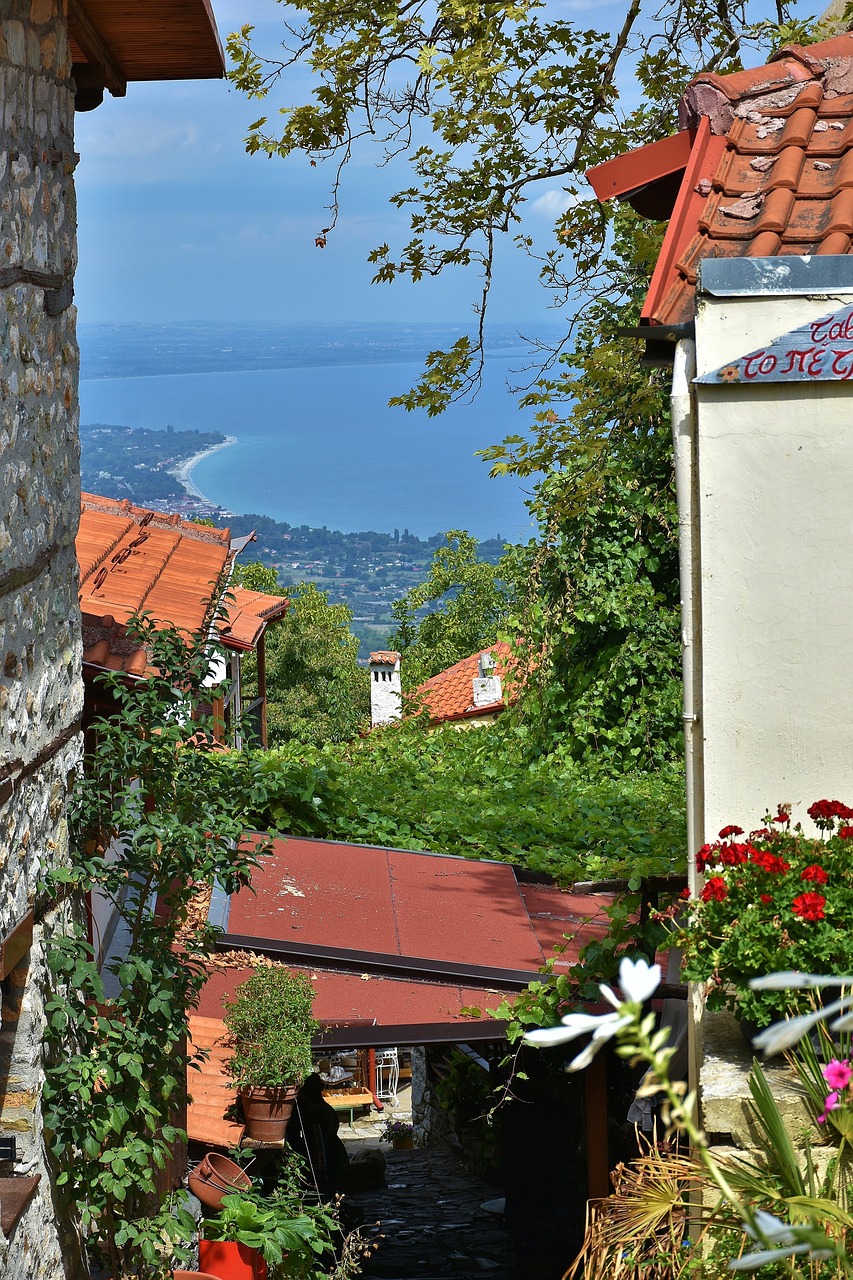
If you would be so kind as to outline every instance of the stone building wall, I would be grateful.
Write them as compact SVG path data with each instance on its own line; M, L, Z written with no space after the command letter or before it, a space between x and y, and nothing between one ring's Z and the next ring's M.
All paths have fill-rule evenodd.
M0 1234L0 1274L18 1280L57 1280L74 1272L74 1248L59 1240L43 1149L40 1110L44 933L58 926L37 900L37 883L45 868L68 856L65 805L69 775L80 757L79 721L82 703L75 535L80 512L77 405L78 353L71 290L76 254L73 129L74 102L63 0L2 0L0 7L0 940L34 907L34 946L4 985L0 999L0 1136L15 1135L19 1152L14 1172L43 1175L35 1196L8 1240ZM8 1176L11 1167L0 1164L0 1176Z

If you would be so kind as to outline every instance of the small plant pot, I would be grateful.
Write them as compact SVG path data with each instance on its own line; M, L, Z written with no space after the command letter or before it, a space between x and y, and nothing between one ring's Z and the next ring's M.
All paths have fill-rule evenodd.
M248 1137L254 1141L265 1142L283 1142L298 1090L294 1087L282 1087L280 1088L246 1088L239 1090Z
M188 1182L190 1190L206 1208L217 1209L221 1207L223 1196L250 1190L253 1184L251 1178L233 1161L217 1153L207 1153L199 1164L189 1175Z
M205 1269L204 1273L212 1276L219 1280L267 1280L267 1266L260 1252L248 1246L234 1242L208 1241L199 1239L199 1265Z
M172 1273L173 1280L218 1280L218 1278L213 1276L209 1273L195 1271L173 1270Z
M409 1136L407 1137L392 1138L392 1146L394 1151L412 1150L414 1146L413 1136Z

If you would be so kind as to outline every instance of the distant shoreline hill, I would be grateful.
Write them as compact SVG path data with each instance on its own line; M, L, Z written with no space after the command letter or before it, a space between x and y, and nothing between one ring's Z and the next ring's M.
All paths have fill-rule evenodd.
M188 472L200 456L229 444L229 438L219 432L185 431L170 427L164 431L105 424L87 424L80 427L82 487L85 491L170 513L176 512L186 519L210 518L218 527L228 526L236 538L256 530L257 540L242 555L243 562L255 560L276 568L283 591L308 580L327 592L332 603L346 603L353 613L353 630L360 640L360 656L365 658L372 648L382 647L393 624L391 603L425 579L433 552L444 541L443 531L423 540L407 530L343 532L325 527L293 526L256 513L235 514L210 503L194 487ZM479 543L480 558L496 564L503 552L503 539L495 538Z
M258 513L239 514L227 511L203 498L187 478L187 472L199 457L230 444L230 438L217 431L179 430L169 425L165 431L106 424L86 424L80 426L82 489L115 499L127 498L136 504L190 518L194 515L212 519L220 527L229 526L236 538L257 530L256 558L270 564L310 550L340 558L347 552L398 551L402 557L430 554L444 539L441 531L424 540L405 530L343 532L325 527L293 526ZM503 551L503 541L500 537L480 543L481 557L495 563Z

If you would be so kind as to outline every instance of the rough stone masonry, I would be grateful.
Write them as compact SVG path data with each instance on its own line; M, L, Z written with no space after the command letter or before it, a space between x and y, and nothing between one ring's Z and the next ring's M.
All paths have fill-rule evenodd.
M0 1274L7 1280L57 1280L75 1272L74 1245L60 1239L45 1159L40 1108L44 977L43 938L59 924L38 902L38 882L45 869L68 857L65 806L69 775L80 758L81 662L74 539L79 517L79 472L77 418L78 353L71 293L76 254L73 129L74 98L63 0L0 0L0 483L0 941L34 908L33 945L3 985L0 1006L0 1137L16 1137L17 1163L0 1165L0 1176L42 1174L38 1190L8 1239L0 1231Z

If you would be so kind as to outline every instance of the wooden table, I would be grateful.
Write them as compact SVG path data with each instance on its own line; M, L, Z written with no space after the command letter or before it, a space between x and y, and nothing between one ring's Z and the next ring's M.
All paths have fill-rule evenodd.
M364 1107L373 1105L373 1096L370 1092L363 1090L323 1090L323 1096L327 1103L337 1111L349 1111L349 1125L353 1127L354 1110Z

